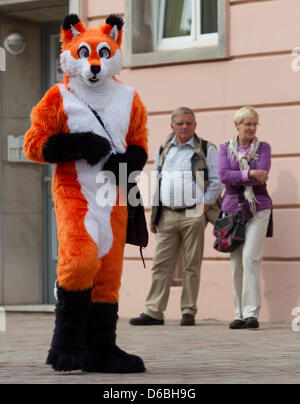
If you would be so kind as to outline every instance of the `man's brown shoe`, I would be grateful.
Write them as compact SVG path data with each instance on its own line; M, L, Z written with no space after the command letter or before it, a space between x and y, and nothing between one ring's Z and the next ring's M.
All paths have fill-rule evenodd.
M182 315L181 324L183 326L190 326L195 325L195 319L193 315L186 313Z
M129 322L132 326L133 325L139 326L137 325L143 326L160 325L164 325L164 321L163 319L161 320L156 319L143 313L141 313L140 317L130 319Z

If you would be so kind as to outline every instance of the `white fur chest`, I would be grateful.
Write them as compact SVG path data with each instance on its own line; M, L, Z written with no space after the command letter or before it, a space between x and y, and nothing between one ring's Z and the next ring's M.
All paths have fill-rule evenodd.
M113 80L107 81L105 85L100 89L92 89L89 91L78 81L75 79L70 81L70 87L72 91L69 91L64 84L59 84L59 88L62 96L64 109L68 119L68 127L71 133L77 133L92 132L108 139L111 143L113 153L124 153L126 144L125 140L129 125L134 93L133 89L122 84L118 83ZM114 194L113 190L116 186L112 183L106 184L106 187L111 187L114 198L109 200L110 203L104 206L100 205L97 201L97 194L102 185L99 181L99 174L108 156L101 160L96 165L91 166L84 160L76 161L75 165L79 182L81 186L81 191L88 203L88 211L85 217L85 225L86 229L98 247L98 257L100 258L110 250L113 240L113 235L110 220L111 211L116 201L116 193ZM103 121L106 130L104 130L101 124L91 110L91 108L96 111Z
M70 92L64 84L59 84L60 91L63 99L64 110L68 118L68 126L71 133L80 132L92 132L100 135L106 138L111 142L113 152L124 153L126 144L125 139L130 123L130 117L134 93L134 89L117 82L113 79L107 80L98 88L88 88L75 78L70 80ZM104 124L106 131L103 128L93 113L90 108L96 111L102 120Z

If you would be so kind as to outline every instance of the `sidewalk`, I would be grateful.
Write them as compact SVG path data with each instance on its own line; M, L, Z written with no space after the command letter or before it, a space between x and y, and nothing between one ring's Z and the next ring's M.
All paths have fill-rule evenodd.
M145 361L147 372L142 374L90 374L79 371L66 373L57 373L44 364L51 340L54 323L54 313L6 313L7 332L0 332L0 384L12 383L81 384L97 383L102 384L216 384L252 384L256 383L273 384L300 384L300 332L293 332L289 324L262 324L260 330L244 330L230 331L227 323L212 321L198 321L195 327L181 327L178 321L166 319L166 326L134 327L129 325L127 319L120 319L118 323L118 345L129 352L140 355Z

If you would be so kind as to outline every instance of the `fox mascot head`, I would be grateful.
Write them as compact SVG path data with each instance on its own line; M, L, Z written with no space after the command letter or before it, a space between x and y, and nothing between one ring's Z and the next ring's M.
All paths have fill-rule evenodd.
M77 15L72 14L65 17L62 29L61 38L62 45L61 62L62 69L68 79L92 88L97 87L106 79L114 76L120 73L123 63L121 47L123 22L121 17L111 14L100 28L86 28Z

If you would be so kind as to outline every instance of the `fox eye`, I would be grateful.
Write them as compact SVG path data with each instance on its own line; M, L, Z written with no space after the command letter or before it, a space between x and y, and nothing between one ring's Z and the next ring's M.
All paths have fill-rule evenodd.
M108 48L104 47L99 50L99 54L100 58L105 59L109 58L110 56L110 50Z
M85 46L83 46L79 48L78 52L78 56L81 58L88 58L89 56L89 49Z

